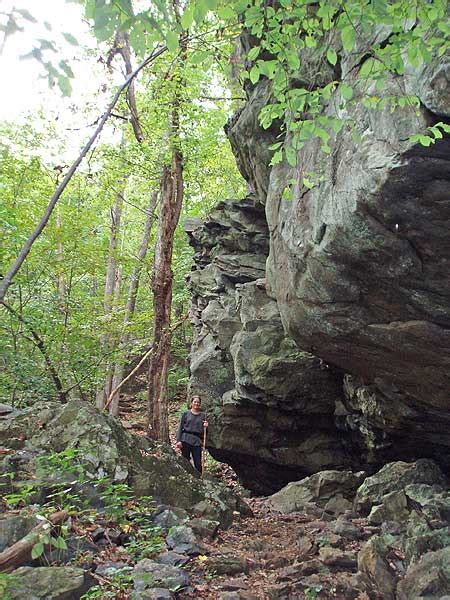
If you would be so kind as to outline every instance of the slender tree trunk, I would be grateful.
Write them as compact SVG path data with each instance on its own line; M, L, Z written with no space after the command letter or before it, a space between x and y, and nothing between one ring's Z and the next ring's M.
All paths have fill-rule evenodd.
M124 318L124 326L123 333L120 339L120 347L126 347L129 338L128 327L133 317L135 311L137 294L139 287L140 277L147 252L158 199L158 194L156 191L151 197L147 213L142 239L137 258L137 263L131 275L128 296ZM120 360L114 367L114 373L112 383L112 391L116 389L122 380L124 372L124 361ZM113 396L108 409L113 416L118 416L119 410L119 390Z
M104 296L104 313L107 323L111 316L113 309L114 299L117 294L118 277L117 258L117 250L122 212L123 200L123 194L120 192L116 194L116 200L114 205L111 210L111 227L107 269ZM97 394L96 401L97 408L103 409L106 401L112 389L113 371L112 365L108 364L106 377L104 384ZM109 333L104 333L101 337L100 341L102 348L107 348L111 346L111 337Z
M180 51L178 65L173 77L174 85L173 96L169 127L170 141L172 150L171 164L164 166L161 179L161 200L152 284L154 317L153 332L153 352L150 358L148 382L148 406L147 433L149 437L169 442L168 420L168 373L171 343L171 319L173 276L172 268L173 241L181 210L184 190L183 177L183 158L181 150L180 127L180 114L182 107L183 92L185 87L184 70L187 53L187 37L185 31L179 35ZM179 25L180 23L180 11L179 0L173 0L173 8Z
M63 268L63 247L61 231L62 231L62 221L61 212L58 206L56 218L57 242L56 253L56 257L58 268L57 282L58 298L58 309L64 321L66 321L66 286Z
M155 253L154 270L152 284L154 313L153 340L154 351L151 356L149 368L148 415L148 435L154 438L168 441L167 392L167 381L171 339L170 323L171 319L173 275L171 267L172 261L174 235L179 219L183 198L183 168L181 152L174 149L171 166L164 167L161 183L161 201L158 228L158 236Z

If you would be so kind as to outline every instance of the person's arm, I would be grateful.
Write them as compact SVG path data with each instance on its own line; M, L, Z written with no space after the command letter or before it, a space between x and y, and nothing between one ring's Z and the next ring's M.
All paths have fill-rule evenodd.
M177 444L180 443L181 443L181 438L184 426L184 422L186 413L184 412L181 417L179 426L177 431L176 438Z

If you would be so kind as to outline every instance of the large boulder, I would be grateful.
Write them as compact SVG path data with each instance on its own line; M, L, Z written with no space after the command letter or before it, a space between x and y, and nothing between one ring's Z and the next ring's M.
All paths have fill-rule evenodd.
M99 502L99 495L93 485L106 476L111 482L129 484L137 496L152 496L156 502L176 506L191 512L200 502L204 502L216 519L225 527L232 522L234 512L249 514L249 509L237 495L220 483L212 479L204 479L183 459L177 456L169 446L133 436L126 431L117 420L84 401L74 400L64 405L53 403L38 403L16 416L6 417L0 420L0 437L14 431L20 441L19 447L4 458L0 467L2 471L14 474L13 486L24 480L30 480L44 500L46 492L58 483L78 479L80 483L75 484L77 493L84 495L91 503ZM63 460L58 463L57 456L63 452Z
M448 192L450 176L450 138L447 134L426 149L409 141L411 135L450 115L449 102L448 58L444 56L419 69L408 68L400 85L419 94L422 104L419 110L411 107L400 111L366 109L362 102L340 103L340 89L324 110L325 115L355 122L362 140L356 145L345 127L330 140L331 156L324 156L317 140L308 140L298 154L298 168L283 163L272 168L266 201L266 212L270 234L270 250L267 266L267 279L270 292L276 299L286 331L303 350L313 347L313 354L355 376L342 410L342 426L354 432L354 444L358 444L373 468L393 459L411 460L421 456L433 458L446 470L450 469L450 413L449 409L450 369L450 283L448 269L450 253ZM387 76L382 96L389 97L398 93L399 78ZM301 182L304 172L315 172L322 181L313 189L307 190ZM353 64L346 73L346 82L355 86L355 94L362 92L354 79L358 66ZM283 200L283 192L293 179L292 201Z
M255 85L246 82L247 102L226 127L239 167L249 186L250 196L241 203L221 203L203 226L190 229L191 242L196 250L195 266L189 282L193 297L194 344L191 359L191 389L205 396L212 419L210 446L214 457L230 462L248 488L264 493L319 470L338 468L364 469L373 472L393 460L411 461L421 457L433 458L446 471L450 470L450 416L449 406L450 326L448 262L450 257L448 188L450 176L450 144L448 134L426 149L409 141L409 136L450 115L447 54L416 68L407 64L402 78L387 75L384 91L359 89L356 75L361 65L359 52L346 53L335 39L331 40L340 56L340 72L327 65L323 48L302 51L301 66L291 85L313 86L341 78L354 87L355 98L362 92L390 98L398 95L399 87L420 97L421 108L371 110L358 101L342 103L340 85L324 110L324 115L355 123L361 140L356 147L353 134L346 126L330 139L331 155L320 152L321 140L307 140L298 154L298 168L282 162L271 169L269 145L280 140L279 122L264 131L258 123L258 111L272 100L271 83L263 78ZM318 174L318 183L311 191L301 184L304 172ZM382 44L391 32L381 27L373 30L373 41ZM245 33L240 40L244 54L255 41ZM286 187L291 187L292 201L284 200Z
M188 222L187 228L195 253L195 266L189 277L189 285L193 298L190 317L194 328L194 340L191 352L191 390L201 395L210 425L208 432L208 449L214 457L232 464L245 486L260 493L271 493L288 482L337 465L360 469L360 453L351 453L351 446L336 425L336 405L343 405L342 375L309 352L300 349L285 333L276 302L268 296L264 277L268 236L263 207L253 195L240 202L223 202L215 209L204 224Z
M303 510L308 503L314 503L324 508L330 500L338 496L353 501L356 491L364 478L364 473L354 473L350 471L322 471L301 481L290 483L278 492L269 497L267 502L269 506L283 513L288 513Z
M73 567L20 567L11 573L8 577L5 598L12 600L23 600L26 598L36 600L78 600L96 583L94 578L87 572L79 568Z
M415 484L438 485L438 489L442 487L447 487L447 479L437 465L433 461L426 459L421 459L411 463L400 462L390 463L386 465L378 472L371 477L367 477L359 488L356 495L355 502L355 507L357 511L363 514L368 514L373 505L382 505L387 496L392 497L390 493L403 493L407 485Z

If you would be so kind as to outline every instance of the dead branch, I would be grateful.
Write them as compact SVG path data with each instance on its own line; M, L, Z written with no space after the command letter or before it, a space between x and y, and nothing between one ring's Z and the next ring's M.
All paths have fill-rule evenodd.
M30 236L25 243L17 258L4 277L0 285L0 301L3 300L11 284L14 277L20 269L31 249L34 243L44 229L50 217L57 202L73 176L80 164L87 154L100 133L111 114L122 93L140 72L144 68L155 60L167 50L167 46L162 46L156 50L139 65L126 79L124 83L119 86L113 98L102 117L95 131L79 155L73 163L64 178L58 186L49 203L40 221Z
M153 345L143 356L139 362L136 366L120 383L116 388L112 390L102 410L106 410L109 406L114 396L120 389L136 372L145 361L154 351ZM171 329L171 334L177 329L185 322L188 317L187 314L174 324L174 325Z
M44 521L31 530L26 536L11 546L0 553L0 572L10 572L31 558L31 553L34 545L40 541L42 535L51 531L54 526L63 522L68 516L68 512L63 510L55 513L49 516L48 520Z

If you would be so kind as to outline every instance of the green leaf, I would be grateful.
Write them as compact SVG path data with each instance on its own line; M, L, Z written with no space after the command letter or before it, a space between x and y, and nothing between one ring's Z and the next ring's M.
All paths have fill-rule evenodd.
M297 154L293 147L289 145L287 145L285 149L286 158L288 163L291 167L295 167L297 164Z
M293 201L294 197L293 193L290 187L288 186L286 186L283 190L282 195L282 199L286 201Z
M281 162L283 157L283 153L282 150L277 150L274 154L270 162L270 166L273 166Z
M187 30L192 26L194 19L194 14L193 10L191 6L189 6L183 14L180 20L183 30Z
M63 537L62 536L58 536L58 537L52 540L52 545L58 549L64 550L67 549L67 545Z
M419 143L423 146L427 147L431 145L432 144L434 140L431 138L425 135L420 135L419 139Z
M64 96L70 96L72 92L72 88L70 80L67 76L60 75L59 77L58 75L58 86Z
M260 77L260 71L258 65L253 65L249 73L249 77L252 84L256 84L258 81Z
M372 77L379 71L380 63L375 59L371 57L364 62L361 67L360 72L360 77L365 78Z
M355 31L352 25L347 25L341 32L341 36L343 47L345 51L349 52L353 49L355 42Z
M61 60L59 63L59 67L63 70L66 76L70 78L74 78L74 74L70 66L65 60Z
M42 542L38 542L38 543L34 545L32 549L31 556L34 560L35 559L42 555L44 551L44 545Z
M25 19L33 23L37 23L37 20L28 10L24 9L14 9L14 11L18 13Z
M63 32L62 34L66 41L70 44L76 46L78 45L78 41L77 40L72 34L67 32Z
M327 59L330 64L334 66L336 65L337 61L337 55L334 49L329 48L327 51Z
M250 49L247 56L248 60L253 61L258 57L260 51L260 47L258 46Z
M208 12L209 8L206 0L197 0L195 4L194 11L194 15L195 21L199 24L203 22Z
M210 52L206 51L197 51L193 53L189 56L189 58L190 62L195 65L203 63L205 61L211 57Z
M347 84L343 83L340 88L340 90L342 98L348 101L352 99L353 95L353 88Z
M178 49L179 45L179 39L177 34L173 31L168 31L166 34L166 44L169 51L174 51Z
M218 16L222 19L226 20L233 19L237 16L235 12L232 8L231 6L226 6L224 7L220 7L217 11Z

